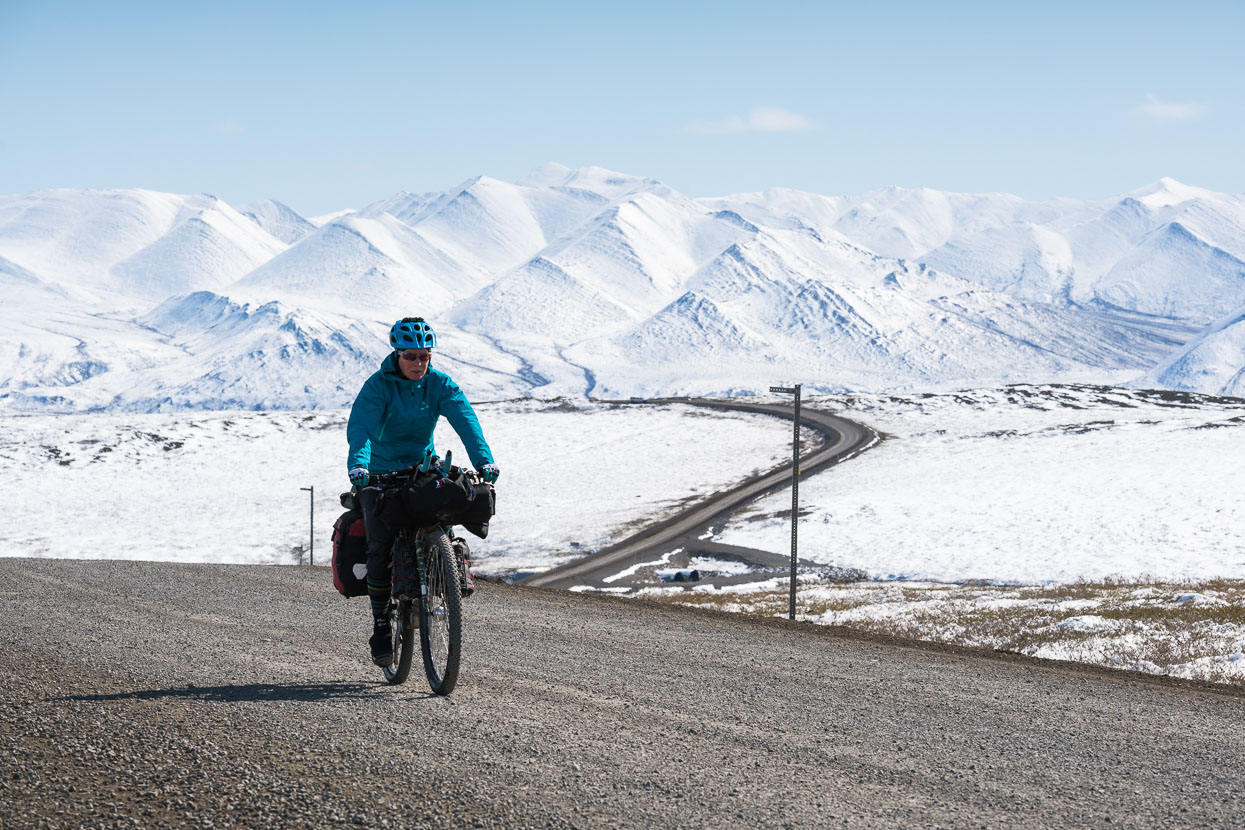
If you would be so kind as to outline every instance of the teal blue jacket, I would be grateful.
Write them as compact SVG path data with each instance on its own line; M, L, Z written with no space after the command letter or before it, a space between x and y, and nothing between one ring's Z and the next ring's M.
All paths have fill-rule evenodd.
M413 382L401 375L395 351L389 355L378 370L365 382L352 407L347 427L348 453L347 469L364 468L374 473L389 472L420 463L429 448L435 452L433 433L439 417L444 415L458 435L477 469L494 460L471 405L460 388L447 374L430 367L422 379Z

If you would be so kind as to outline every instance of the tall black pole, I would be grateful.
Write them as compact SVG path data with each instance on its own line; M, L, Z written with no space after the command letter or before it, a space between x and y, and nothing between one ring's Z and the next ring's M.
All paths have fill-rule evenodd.
M797 533L798 519L798 507L799 501L798 490L800 471L800 427L801 405L801 384L796 384L794 388L795 392L794 405L793 469L792 488L791 553L789 612L789 619L794 621L796 610Z
M301 490L309 492L310 506L309 535L309 564L314 567L314 484L313 486L300 488Z
M792 490L790 585L789 598L789 619L795 620L796 596L796 576L798 556L797 550L798 494L798 485L800 470L800 428L801 384L790 387L771 386L769 392L794 395L794 420Z

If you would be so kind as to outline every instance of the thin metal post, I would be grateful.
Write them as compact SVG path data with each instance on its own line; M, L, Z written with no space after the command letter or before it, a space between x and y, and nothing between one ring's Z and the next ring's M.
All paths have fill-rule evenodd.
M798 513L798 486L800 471L800 422L801 400L801 383L791 387L783 387L773 386L768 389L771 393L794 394L792 495L790 580L789 599L789 619L795 620L796 598L796 578L798 555L798 537L797 533Z
M314 484L313 486L300 488L301 490L309 492L310 506L309 535L309 565L314 567Z
M792 501L791 538L791 555L789 619L795 620L796 606L797 534L799 496L798 491L800 471L800 429L801 407L801 384L795 384L793 454Z

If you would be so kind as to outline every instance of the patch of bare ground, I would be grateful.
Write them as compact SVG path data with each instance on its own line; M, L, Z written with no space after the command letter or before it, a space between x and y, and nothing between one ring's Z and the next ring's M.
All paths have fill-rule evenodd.
M810 576L801 577L797 601L797 618L823 624L844 626L871 633L958 645L989 648L1043 658L1077 661L1109 667L1245 686L1245 580L1217 579L1193 582L1146 579L1108 579L1056 585L1017 586L975 583L954 584L889 582L833 583ZM775 581L726 589L658 589L642 591L644 599L764 617L786 616L789 602L786 581Z

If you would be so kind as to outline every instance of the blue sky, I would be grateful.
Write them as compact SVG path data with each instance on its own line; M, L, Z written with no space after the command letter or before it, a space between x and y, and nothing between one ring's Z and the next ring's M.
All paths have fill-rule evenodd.
M1245 2L1132 3L732 3L387 3L77 3L0 0L0 193L17 193L49 187L144 187L174 192L211 192L235 204L273 197L308 215L364 205L400 190L442 190L478 173L512 181L547 160L575 166L593 164L656 178L693 197L785 186L838 195L895 184L962 191L1006 191L1029 197L1108 197L1168 176L1220 191L1245 193Z

